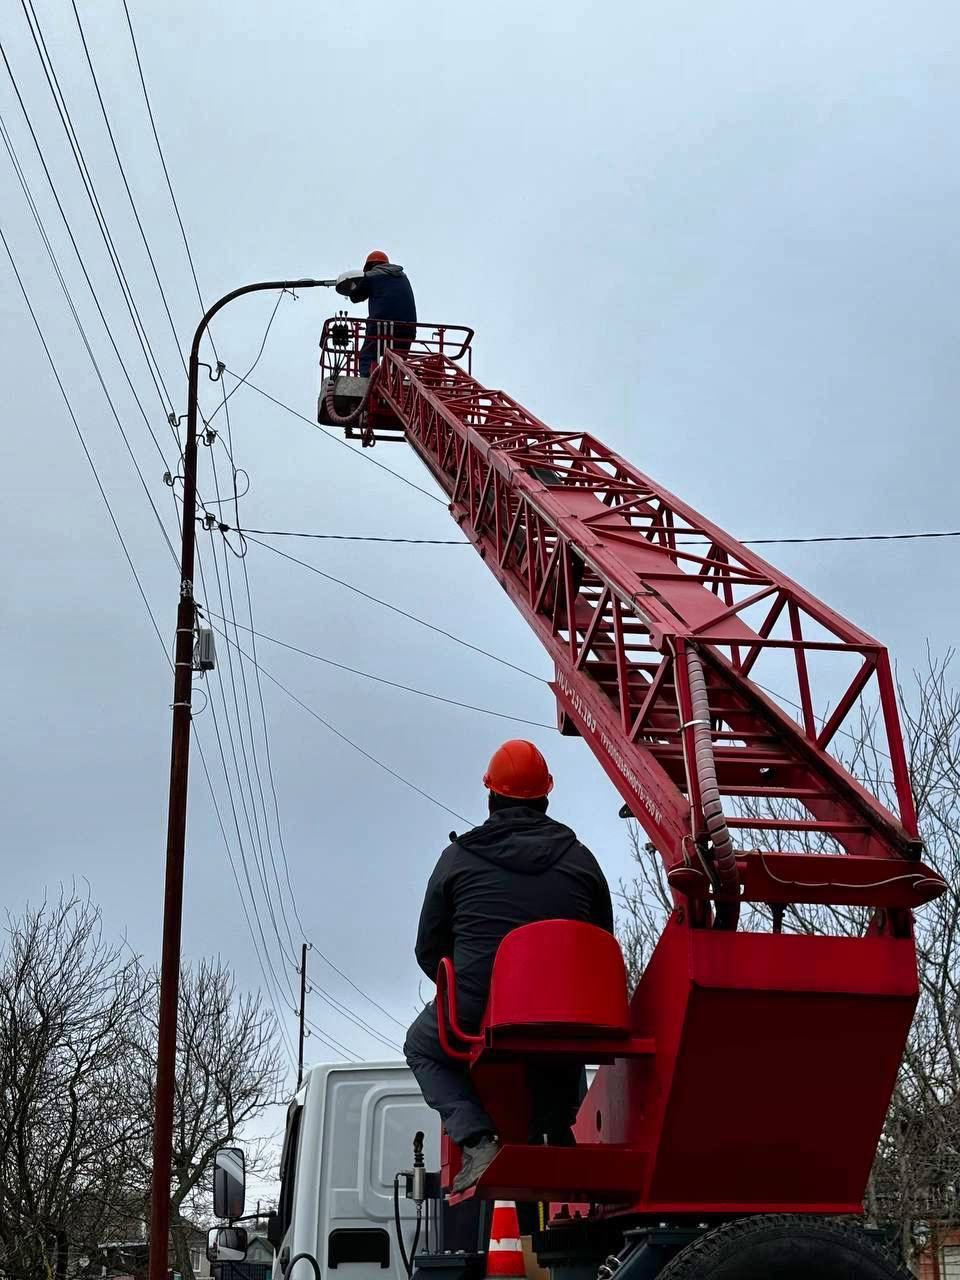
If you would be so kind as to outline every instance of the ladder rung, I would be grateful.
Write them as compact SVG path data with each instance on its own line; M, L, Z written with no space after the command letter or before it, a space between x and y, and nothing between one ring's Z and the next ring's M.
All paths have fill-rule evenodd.
M722 784L719 788L721 795L763 798L830 799L826 793L818 789L798 786L769 787L728 784Z
M725 817L726 825L733 828L770 829L784 831L805 831L829 833L847 833L871 831L869 824L860 822L842 821L793 820L769 818L749 818Z

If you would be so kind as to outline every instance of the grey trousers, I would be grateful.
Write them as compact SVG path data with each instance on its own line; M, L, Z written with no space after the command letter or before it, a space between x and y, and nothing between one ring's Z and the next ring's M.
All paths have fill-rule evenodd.
M404 1055L428 1105L438 1112L451 1139L461 1147L464 1141L482 1132L496 1132L496 1127L484 1107L473 1085L467 1064L448 1057L440 1045L435 1008L432 1002L417 1017L409 1028L404 1046ZM579 1063L556 1061L528 1065L527 1074L532 1107L529 1141L539 1143L545 1140L554 1145L572 1145L571 1127L585 1092L585 1070Z

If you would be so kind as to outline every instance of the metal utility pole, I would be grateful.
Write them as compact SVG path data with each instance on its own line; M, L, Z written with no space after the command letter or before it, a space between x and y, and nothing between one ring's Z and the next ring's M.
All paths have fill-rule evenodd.
M297 1088L302 1084L303 1074L305 1029L306 967L308 944L303 942L301 950L300 985L299 1030L298 1071Z
M183 460L183 512L180 569L181 581L176 630L174 687L161 966L153 1152L149 1280L166 1280L169 1230L177 1015L180 960L184 865L196 610L193 587L195 560L198 398L200 345L211 318L231 301L243 295L261 291L282 291L334 285L334 280L299 279L253 283L234 290L215 302L203 317L194 335L189 361L187 418Z

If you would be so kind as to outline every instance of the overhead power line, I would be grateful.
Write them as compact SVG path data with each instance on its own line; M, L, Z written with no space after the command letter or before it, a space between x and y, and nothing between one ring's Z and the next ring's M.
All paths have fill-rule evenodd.
M363 459L436 503L446 506L444 498L418 485L400 473L387 466L371 455L369 450L359 451L353 448L343 436L323 427L314 420L285 403L253 383L246 381L246 386L278 407L320 432L323 437L347 448L352 456ZM240 381L242 377L228 368L226 372Z
M278 793L271 749L267 714L259 668L255 668L256 684L268 777L272 798L278 841L286 883L297 924L303 939L308 940L300 913L297 897L292 884L290 867L284 840ZM253 655L257 657L251 594L245 556L241 561L245 585ZM240 626L234 615L234 627ZM267 824L266 812L264 818Z
M250 750L263 820L263 831L279 902L283 900L284 892L278 871L266 802L252 714L246 668L241 659L239 664ZM232 426L225 385L221 382L222 404L224 410L228 441L227 451L230 464L230 474L235 517L239 524L239 498L237 484L237 468L234 460ZM290 878L283 841L278 799L271 769L271 781L279 844L285 869L288 889L301 934L305 936ZM232 625L239 641L230 559L226 553L227 544L225 539L224 552L224 568L229 600L229 615L226 619L227 625ZM254 626L252 596L244 549L239 556L242 570L242 582L251 630ZM269 895L256 799L251 786L251 802L257 830L257 838L260 855L259 866L265 893ZM269 730L260 683L260 673L255 669L261 715L262 736L269 757ZM211 447L210 458L218 504L222 511L222 498L215 450ZM249 787L250 773L238 702L236 703L238 731ZM288 919L284 912L283 922L290 948L290 964L297 969L296 948ZM267 327L261 347L262 352L275 312L275 308ZM232 654L228 651L228 663L233 683L233 667ZM216 549L214 545L214 559L217 564ZM225 609L221 590L221 607ZM236 702L236 689L234 685L234 696Z
M178 563L176 553L124 426L107 386L101 369L77 309L19 160L4 122L0 115L0 135L35 223L67 304L114 420L174 563ZM101 317L112 342L112 335L102 312ZM158 440L153 436L154 442L163 457ZM149 423L141 406L149 430Z
M737 539L745 545L760 545L905 540L960 537L959 531L943 531L870 534ZM231 370L227 368L226 372L275 405L317 429L329 438L348 447L353 455L367 460L397 479L435 501L446 505L443 498L420 487L406 477L381 463L367 451L360 452L350 446L348 441L341 436L325 429L312 419ZM344 535L287 531L243 530L247 532L268 535L337 540L421 543L439 545L472 545L465 540L446 540L385 538L368 535ZM681 545L711 545L699 539L695 541L684 541Z
M227 525L226 530L246 535L251 534L263 536L288 537L318 540L353 541L396 544L457 546L470 547L471 543L464 539L431 539L367 535L355 535L324 533L317 533L277 530L265 530L245 527L231 530Z
M234 730L226 694L228 686L221 669L217 669L218 685L239 794L239 810L235 799L223 742L218 723L216 702L211 698L211 708L239 848L241 865L251 901L256 902L260 897L254 886L245 852L240 817L242 813L262 892L267 901L267 912L274 940L282 956L290 961L274 905L274 894L268 880L257 816L255 797L249 774L249 760L243 735L241 713L232 651L228 646L227 661L229 684L233 694L233 714L237 722ZM282 1002L295 1002L296 996L290 976L282 966L279 973L274 966L264 930L266 921L260 912L256 912L256 923L270 976L278 991ZM323 999L341 1016L382 1043L386 1042L381 1033L341 1002L324 991ZM313 1022L314 1031L327 1047L352 1059L364 1056ZM278 909L283 912L283 890L271 855ZM201 584L206 595L206 579L202 557L197 549ZM214 555L219 593L224 594L217 557ZM291 901L295 904L295 897L288 879ZM244 775L247 780L248 803L243 783ZM287 940L292 943L287 928Z
M322 951L318 948L314 942L308 940L308 946L336 973L357 993L399 1028L405 1030L405 1025L361 988Z
M26 290L21 274L1 225L0 238L24 301L71 421L126 560L133 576L139 593L150 618L151 624L166 655L166 646L148 599L141 579L135 566L99 474L96 464L87 444L78 420L32 303Z
M179 227L201 310L206 310L191 249L160 140L145 77L127 0L123 0L123 6L136 62L144 100L158 154L171 201Z
M238 555L242 568L247 599L249 626L239 623L231 596L229 617L224 613L217 615L227 628L227 632L218 632L227 639L228 647L232 645L237 648L241 656L240 666L242 682L246 691L244 658L253 665L260 704L261 717L268 765L273 786L273 775L270 753L266 711L264 704L261 680L261 673L272 679L290 696L295 697L278 681L262 668L257 654L256 643L259 633L254 624L251 593L244 544L244 551ZM388 1048L397 1049L396 1042L385 1036L367 1021L357 1015L315 983L312 989L332 1008L343 1017ZM237 521L236 529L240 531L239 513L237 502L236 479L237 470L233 454L233 448L229 400L242 383L239 379L230 393L223 389L223 400L221 406L225 412L227 435L230 444L227 449L234 479L234 503ZM330 958L318 950L318 955L360 995L369 1003L398 1027L402 1028L403 1024L385 1009L347 976ZM313 947L297 911L296 900L290 883L289 868L283 843L279 811L276 802L276 793L274 789L274 796L278 834L280 841L280 846L287 877L287 883L304 939ZM271 313L257 353L245 376L249 377L262 357L270 331L282 298L281 294ZM239 630L247 631L251 638L252 655L247 655L239 645ZM351 745L358 746L328 722L299 700L295 699L313 715L317 716L329 729L340 736ZM217 485L218 507L222 512L223 500ZM229 563L225 554L224 559L229 584ZM216 459L211 455L214 469L214 474L216 482ZM233 641L228 633L232 628L237 640ZM217 522L222 531L225 527L221 521ZM373 759L368 753L364 753L368 758ZM309 1025L316 1026L308 1021Z
M239 825L227 768L224 748L214 707L213 722L229 798L237 831L241 860L248 889L245 895L240 882L213 784L202 748L200 752L202 765L207 781L243 912L251 938L266 991L274 1012L280 1034L292 1063L297 1061L277 1001L278 997L280 1006L284 1005L284 996L272 964L262 922L255 908L256 896L253 891L239 830ZM256 922L260 937L259 946L247 903L248 898L254 907L253 918ZM193 735L200 746L196 725L192 725Z
M400 1051L400 1046L397 1042L381 1032L338 1000L333 997L322 987L311 981L307 988L308 994L314 994L319 996L321 1000L351 1024L371 1037L385 1047Z
M472 822L469 818L453 810L433 795L420 787L368 751L338 729L327 719L301 699L266 668L260 665L261 673L302 709L322 724L339 739L347 744L370 762L419 795L447 813L463 822ZM227 632L214 625L214 630L227 641L228 646L234 646L248 662L254 663L252 656L230 638Z
M366 592L346 581L329 574L315 566L251 536L249 541L338 585L371 602L432 631L460 645L541 683L544 678L510 661L471 643L452 633L371 594Z
M363 1056L350 1049L334 1038L314 1021L304 1015L305 1026L310 1029L304 1033L308 1037L315 1035L330 1049L341 1052L351 1061L361 1061Z
M273 805L278 843L287 887L298 927L303 941L309 941L300 913L296 895L293 888L284 838L275 773L273 766L269 727L259 667L254 668L267 770ZM235 514L239 524L239 498L237 486L238 471L233 454L232 426L228 401L230 397L221 379L222 404L227 428L228 442L225 446L222 437L218 435L215 439L226 449L230 463ZM254 660L257 659L256 638L251 589L244 548L240 557ZM258 353L251 367L255 367L263 353L276 314L283 297L283 292L278 297L265 329ZM264 820L267 831L272 864L276 873L272 847L269 837L269 822L264 806ZM215 454L211 451L211 459L215 480L218 486ZM234 611L231 619L235 628L239 625ZM218 508L223 510L218 489ZM278 891L282 898L282 889L277 878Z
M468 704L461 703L421 690L412 687L400 685L395 685L395 682L390 681L367 672L360 671L317 654L300 648L271 636L260 633L257 633L261 638L285 648L290 649L303 655L342 669L346 670L351 673L383 683L401 688L408 692L414 693L441 701L448 702L453 702L453 705L461 706L467 709L483 712L484 714L498 715L508 719L517 719L522 723L526 723L538 727L555 729L557 727L541 722L531 721L516 717L509 716L504 713L499 713L486 708L479 707ZM781 700L797 710L801 709L799 704L793 701L788 697L774 690L768 689L762 685L758 685L776 698ZM496 655L480 649L479 652L484 653L495 660L509 666L514 665ZM533 676L533 673L525 672L523 673L528 674L545 685L548 685L548 681L540 677ZM855 736L849 730L841 729L840 732L855 740ZM314 566L305 565L309 568L325 577L331 576L324 574ZM451 635L450 638L457 640L458 643L466 644L470 648L474 648L457 637ZM414 620L420 622L426 626L431 627L431 624L423 622L421 619L414 618ZM250 542L256 542L256 538L251 538ZM277 554L283 555L284 553L277 551ZM386 604L386 607L393 608L394 607ZM449 635L450 634L442 631L442 634ZM351 587L350 590L358 590ZM303 564L306 562L296 561ZM262 543L257 545L268 545ZM333 579L338 582L341 580ZM382 604L385 602L377 601Z
M925 531L871 534L796 536L757 538L738 538L737 541L744 546L836 543L873 542L946 538L960 537L960 531ZM681 537L676 538L675 546L711 547L715 545L711 540L702 537L694 538ZM681 535L685 532L692 533L694 530L678 530ZM657 548L664 549L664 544L657 542Z
M243 778L234 729L226 694L227 683L221 668L215 670L226 729L226 736L230 749L239 797L239 811L227 762L227 756L217 717L216 701L211 692L210 703L227 793L234 824L241 864L251 902L256 903L259 895L255 891L245 850L240 818L241 811L249 844L256 864L257 860L257 842L243 785ZM278 975L266 939L264 920L258 910L254 914L270 976L283 1001L295 1005L297 999L290 976L282 965ZM274 904L262 865L262 861L257 865L276 944L283 958L290 962L276 918ZM235 679L232 668L232 655L228 654L228 672L231 687L235 690ZM201 583L206 594L206 582L202 559L198 556ZM239 729L239 705L234 695L234 707ZM216 564L219 590L219 570Z
M165 468L170 470L162 448L159 442L115 340L112 330L104 312L97 290L92 280L59 194L6 52L0 44L0 53L22 114L74 253L111 345L149 433ZM4 140L31 208L36 208L25 174L17 157L8 131L4 127ZM160 397L161 407L166 417L166 405L155 378L152 379ZM43 226L38 208L34 215L38 223ZM152 375L152 369L147 360L148 368Z
M117 250L88 165L32 0L21 0L21 4L39 60L69 147L77 166L84 189L116 277L159 397L164 404L166 412L172 412L174 403L163 378L159 363L147 335L145 326Z
M102 116L123 183L160 295L177 351L186 374L187 367L174 320L154 256L126 174L94 66L76 0L71 1L86 61L94 87Z
M218 725L216 704L211 696L211 709L214 719L214 726L221 755L221 762L236 830L241 862L248 887L247 894L240 893L245 900L248 895L254 903L259 899L253 886L244 850L244 842L240 826L240 813L245 812L245 822L252 841L252 833L249 820L249 811L245 810L245 802L242 785L238 810L234 795L226 760L226 752ZM264 929L264 920L258 911L256 915L257 924L272 980L281 992L281 998L284 1002L296 999L289 976L285 970L281 970L289 994L285 997L282 990L283 986L270 957ZM236 751L234 736L226 700L226 683L220 669L218 669L219 685L224 713L227 719L227 738L231 743L231 750L238 783L240 783L240 766ZM312 1023L315 1033L330 1050L343 1052L346 1056L352 1059L363 1055L358 1055L355 1050L344 1044L317 1024ZM275 940L286 958L283 939L273 911L269 910L269 914ZM366 993L346 975L337 969L349 984L375 1007L380 1008L376 1001ZM258 861L257 866L262 890L268 897L272 897L270 888L265 879L265 869ZM352 1015L347 1006L342 1006L339 1010L344 1017L359 1024L364 1023L362 1029L366 1029L367 1025L358 1015ZM202 555L198 547L198 562L201 584L206 595L207 589ZM295 895L288 879L288 887L291 899L296 909ZM380 1039L380 1034L372 1028L369 1033ZM235 713L239 715L239 703L235 702ZM279 899L282 911L282 890L279 890ZM228 646L228 668L232 658ZM330 996L328 1002L341 1005ZM265 982L271 981L265 975ZM337 968L328 960L332 968Z
M323 577L327 578L372 601L394 611L398 612L414 621L451 639L458 643L483 654L504 665L520 671L543 684L549 684L546 680L522 668L518 668L504 658L483 649L478 649L461 638L434 626L424 620L403 611L356 588L340 579L335 578L307 562L302 561L264 543L259 542L257 538L251 537L250 542L267 548L276 554L292 561ZM799 709L799 704L793 702L788 698L772 690L766 690L790 705ZM853 738L851 731L842 729L839 731ZM306 654L315 657L319 655ZM264 637L269 640L274 638Z
M227 648L226 674L232 696L235 722L235 730L227 707L226 692L227 685L222 669L217 669L217 674L240 797L247 830L268 912L283 957L292 970L297 969L296 950L285 914L281 912L287 936L285 941L277 919L274 901L266 869L264 838L257 809L246 739L244 733L236 670L232 650ZM214 564L217 588L222 610L226 608L225 592L218 558L214 548ZM294 1002L296 997L289 974L284 973ZM229 572L229 558L224 550L225 571ZM278 896L282 899L282 891L277 880ZM201 582L206 593L206 584L201 572Z
M353 667L259 631L255 631L234 621L234 625L258 638L332 667L386 686L460 708L543 729L556 730L555 725L467 703L402 683ZM224 622L229 620L206 608L206 613Z
M349 534L280 530L268 530L244 527L232 531L244 534L317 540L351 541L419 545L443 545L469 547L473 545L468 539L430 539L362 534ZM739 539L744 545L802 544L815 543L881 541L928 539L960 537L960 531L934 531L875 534L808 536L800 537L784 537L757 539ZM678 545L710 546L711 542L704 540L678 540Z
M833 535L752 539L742 539L745 545L799 544L810 543L892 541L903 540L946 538L960 537L960 531L934 531L930 532L912 532L846 535Z

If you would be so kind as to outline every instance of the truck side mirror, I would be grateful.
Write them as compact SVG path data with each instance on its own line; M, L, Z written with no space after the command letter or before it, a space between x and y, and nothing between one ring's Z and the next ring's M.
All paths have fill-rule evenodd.
M266 1235L269 1243L271 1244L275 1251L279 1249L283 1239L283 1229L279 1213L276 1211L272 1211L268 1214Z
M234 1219L243 1216L245 1201L245 1158L242 1148L221 1148L216 1152L214 1164L214 1215L221 1218Z
M241 1227L229 1227L225 1228L212 1228L208 1233L206 1252L207 1259L211 1262L236 1261L241 1262L246 1258L248 1242L247 1231Z

